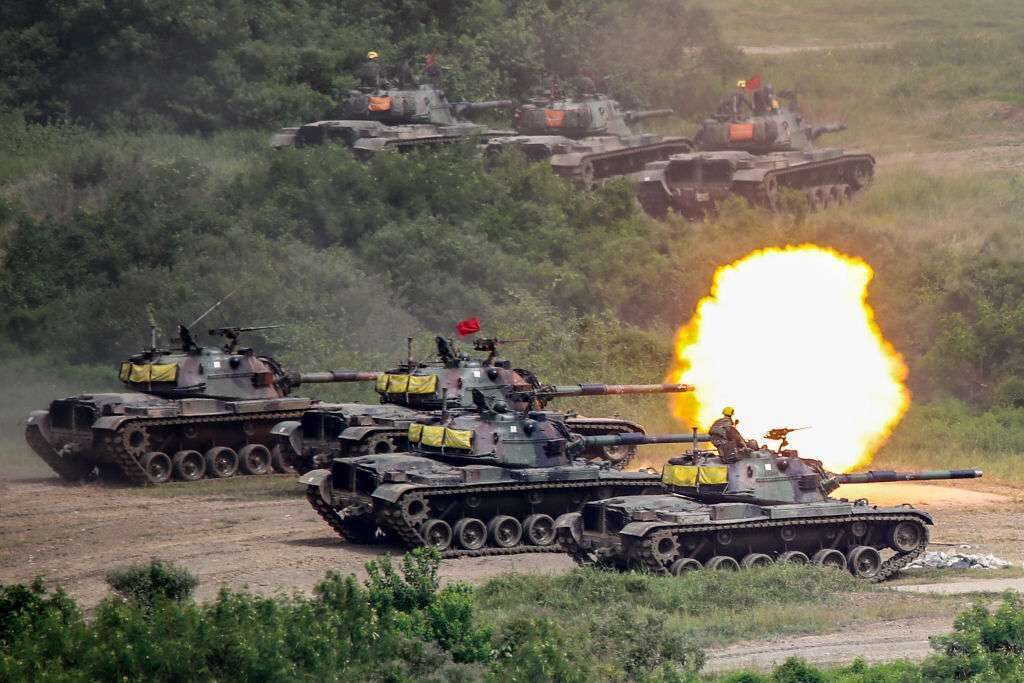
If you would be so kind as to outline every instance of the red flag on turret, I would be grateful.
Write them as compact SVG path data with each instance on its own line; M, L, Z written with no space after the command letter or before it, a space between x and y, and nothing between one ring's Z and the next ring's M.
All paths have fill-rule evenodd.
M456 328L459 335L464 336L480 331L481 327L479 319L476 317L472 317L458 322Z
M434 54L427 54L426 57L426 67L434 66L436 63L436 58Z
M751 92L755 91L761 88L762 82L762 78L761 74L757 74L747 79L745 87L745 91Z

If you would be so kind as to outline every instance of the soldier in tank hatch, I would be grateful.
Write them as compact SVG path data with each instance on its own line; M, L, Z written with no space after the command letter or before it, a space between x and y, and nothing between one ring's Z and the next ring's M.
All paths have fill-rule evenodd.
M367 55L367 61L360 66L358 73L362 87L375 90L380 88L381 66L379 59L379 54L375 51L370 51Z
M734 418L734 408L726 406L722 412L722 417L716 420L708 430L713 445L718 449L720 456L724 462L734 462L737 458L738 449L749 447L736 427L739 421Z

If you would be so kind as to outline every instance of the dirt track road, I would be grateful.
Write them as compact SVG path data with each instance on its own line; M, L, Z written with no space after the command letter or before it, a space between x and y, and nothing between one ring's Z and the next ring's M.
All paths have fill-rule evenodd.
M0 583L25 582L40 574L59 583L86 606L94 604L107 593L103 577L109 568L158 556L184 565L200 577L199 599L213 598L219 586L246 587L260 593L309 591L329 569L364 576L363 563L388 549L344 545L326 528L287 477L176 485L163 489L125 489L98 485L66 486L53 477L32 473L16 473L0 480ZM1018 523L1024 510L1024 495L1020 491L973 482L969 485L916 484L859 486L838 495L866 496L879 504L909 502L932 513L936 519L935 543L975 543L978 552L994 553L1020 564L1024 559L1024 528ZM950 619L931 618L864 625L840 633L738 644L710 653L709 669L718 671L744 666L768 667L794 653L816 662L848 661L864 653L873 659L919 658L928 654L927 636L949 631ZM561 573L573 566L567 557L551 554L445 561L442 578L477 581L508 571ZM1001 590L1005 587L976 585L971 590ZM919 585L904 585L901 590L930 590ZM959 584L942 584L933 590L947 590ZM983 574L963 587L985 580ZM1013 580L1023 589L1024 580Z
M237 587L246 586L259 593L309 591L330 569L364 576L363 563L389 550L345 545L323 523L295 487L282 474L273 483L272 491L252 489L251 498L231 493L197 494L173 492L125 489L97 485L67 486L47 476L0 480L0 583L25 582L39 575L61 582L73 597L92 605L107 593L103 575L109 568L158 556L183 564L202 580L197 594L200 599L212 598L221 584ZM444 578L474 580L508 571L560 572L569 569L573 562L560 554L471 559L445 562ZM244 478L236 482L251 490Z

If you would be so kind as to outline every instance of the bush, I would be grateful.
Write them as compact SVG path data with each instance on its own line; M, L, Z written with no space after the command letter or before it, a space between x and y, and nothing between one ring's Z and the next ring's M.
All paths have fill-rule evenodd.
M198 578L187 570L154 557L148 565L138 564L110 570L106 575L106 582L119 596L139 607L151 609L162 601L182 602L190 597L198 584Z

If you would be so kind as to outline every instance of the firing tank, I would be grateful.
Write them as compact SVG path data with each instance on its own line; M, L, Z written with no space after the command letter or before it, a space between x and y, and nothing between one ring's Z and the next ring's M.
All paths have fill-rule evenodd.
M186 326L178 326L179 347L171 350L156 348L155 337L150 349L132 356L120 364L119 377L127 392L86 394L54 400L47 410L32 411L26 423L26 440L35 453L66 481L79 481L97 473L119 475L132 485L161 484L173 479L192 482L206 477L225 478L236 475L291 471L279 450L274 450L270 430L279 420L299 418L304 411L319 404L314 399L289 396L294 388L302 384L333 382L374 381L376 373L342 372L288 373L276 360L239 346L239 334L266 327L228 327L209 330L210 334L224 337L225 345L218 347L199 346Z
M746 94L738 92L725 102L716 115L703 121L695 138L697 150L651 163L632 177L639 200L647 213L662 218L671 209L694 221L714 214L718 203L731 195L741 196L753 205L775 211L782 209L781 194L787 188L804 194L812 211L846 203L867 187L873 179L875 159L862 151L833 148L815 148L814 141L821 135L846 129L844 124L808 125L795 110L795 95L786 92L790 105L780 103L769 85L754 92L753 103L746 99Z
M299 127L285 128L272 136L271 147L278 148L339 143L349 147L358 158L365 159L382 151L404 151L447 144L472 138L484 142L498 136L511 135L513 131L497 131L471 122L465 118L470 114L497 109L510 109L515 105L511 101L449 102L443 91L430 84L404 84L372 90L352 90L343 102L339 120L325 120L308 123Z
M663 490L658 474L649 471L626 472L580 459L586 448L595 446L693 442L693 434L650 436L640 434L583 436L573 433L561 414L547 411L511 412L503 401L488 401L477 389L472 393L479 406L477 413L449 414L409 425L409 452L335 459L329 469L314 470L299 478L311 505L339 536L354 543L369 543L387 536L409 547L430 546L451 557L558 551L555 541L556 519L578 510L587 501L608 497L650 494Z
M780 447L777 451L760 446L720 452L696 450L667 461L661 480L670 493L614 497L585 504L581 512L561 518L557 531L560 544L580 563L595 563L620 569L637 568L660 574L674 574L703 569L737 570L780 562L811 563L850 571L856 577L879 582L896 574L926 550L932 518L929 514L909 506L876 507L864 499L850 500L830 496L840 485L869 483L976 478L983 474L977 470L953 470L910 472L876 471L842 474L827 472L820 461L800 457L796 451ZM784 438L786 430L774 430L765 437Z
M510 147L518 149L531 161L548 161L556 172L583 189L591 189L615 178L626 176L642 169L651 162L668 159L672 155L692 150L694 144L687 138L633 133L628 124L647 119L668 116L674 112L670 109L646 110L623 110L618 102L603 94L584 94L574 99L562 98L556 94L548 98L536 98L516 109L514 118L517 135L492 139L486 145L487 155L495 155Z
M281 421L272 430L279 449L299 473L327 466L336 458L404 451L408 448L407 433L411 422L431 417L439 410L474 410L473 391L477 390L488 400L503 400L510 410L543 409L551 399L558 397L658 393L667 393L690 390L687 385L611 385L589 384L560 386L542 385L532 371L513 367L510 361L497 358L500 339L478 338L473 341L474 350L488 353L483 357L474 357L460 351L445 337L436 337L438 356L431 362L414 362L411 358L397 368L377 375L375 388L380 397L381 405L353 404L324 405L306 411L299 420ZM586 436L645 432L638 423L615 417L598 418L572 414L564 417L572 432ZM587 446L583 455L590 460L604 460L622 468L635 456L634 446Z

